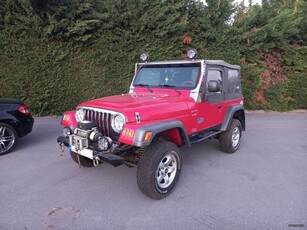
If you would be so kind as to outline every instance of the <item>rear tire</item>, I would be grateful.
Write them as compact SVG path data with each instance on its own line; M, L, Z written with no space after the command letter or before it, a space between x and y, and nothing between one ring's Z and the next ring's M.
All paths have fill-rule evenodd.
M236 119L233 119L229 129L223 132L219 135L219 145L221 150L227 153L232 153L236 152L239 147L241 142L242 130L242 126L240 121Z
M90 159L83 156L79 155L80 165L84 167L94 167L93 160ZM78 154L72 151L70 151L71 156L75 163L76 162L79 166L78 158Z
M162 140L154 142L149 146L145 150L140 159L138 164L137 177L137 183L140 190L143 194L153 199L159 200L169 195L173 190L180 176L182 163L180 151L178 147L173 143L166 141Z
M18 139L18 136L16 130L11 126L5 123L0 123L0 155L3 155L9 153L14 147Z

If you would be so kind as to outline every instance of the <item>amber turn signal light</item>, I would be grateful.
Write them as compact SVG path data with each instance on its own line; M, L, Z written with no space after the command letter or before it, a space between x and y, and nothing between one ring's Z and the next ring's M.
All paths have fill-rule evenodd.
M152 133L153 132L148 132L145 134L144 141L146 141L150 140Z

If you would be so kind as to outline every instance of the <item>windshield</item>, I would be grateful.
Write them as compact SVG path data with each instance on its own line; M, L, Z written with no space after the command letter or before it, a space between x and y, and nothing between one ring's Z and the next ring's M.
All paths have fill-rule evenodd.
M135 86L162 87L160 88L172 86L173 87L187 89L193 89L196 87L199 77L201 69L200 66L200 62L195 64L159 65L154 65L142 66L137 75L133 84Z

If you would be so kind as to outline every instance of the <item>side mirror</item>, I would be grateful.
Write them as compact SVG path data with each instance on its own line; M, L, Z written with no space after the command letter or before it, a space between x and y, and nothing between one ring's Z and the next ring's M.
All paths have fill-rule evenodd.
M208 91L211 92L217 92L221 91L221 85L220 81L216 80L210 80L208 84Z

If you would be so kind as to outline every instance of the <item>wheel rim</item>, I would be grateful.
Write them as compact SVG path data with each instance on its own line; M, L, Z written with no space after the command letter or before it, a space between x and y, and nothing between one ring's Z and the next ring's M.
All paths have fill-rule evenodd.
M237 126L233 129L232 136L232 146L235 148L238 146L240 138L240 130L238 126Z
M4 153L4 152L9 150L13 146L15 141L15 137L13 131L11 129L4 127L0 127L0 153Z
M171 185L175 178L177 171L177 161L175 157L173 155L169 154L165 156L164 156L160 163L159 164L156 173L156 181L159 187L162 188L166 188Z

